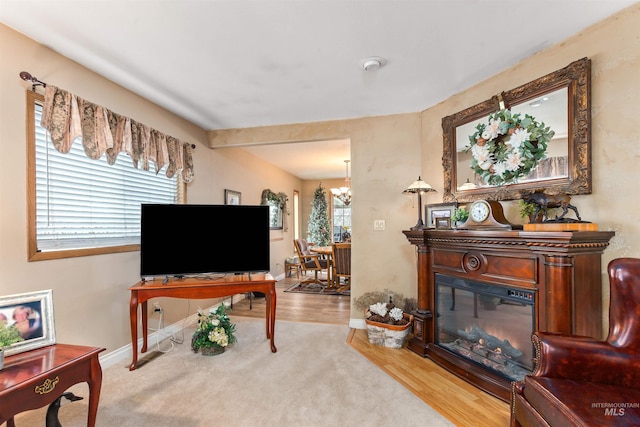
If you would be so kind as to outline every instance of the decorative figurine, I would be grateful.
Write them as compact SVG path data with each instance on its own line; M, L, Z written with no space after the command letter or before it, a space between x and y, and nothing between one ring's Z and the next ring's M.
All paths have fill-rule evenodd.
M535 192L521 197L524 201L535 205L535 211L532 216L533 218L537 218L538 213L542 211L544 213L543 222L576 222L575 220L568 218L564 218L569 209L573 210L577 218L577 222L582 222L578 210L574 205L570 204L571 197L566 194L550 195L543 192ZM563 209L562 214L550 220L548 216L548 209L559 208Z
M71 402L83 399L82 397L77 396L70 392L64 393L50 404L47 411L46 416L46 427L62 427L58 417L58 412L60 408L65 402L63 398Z

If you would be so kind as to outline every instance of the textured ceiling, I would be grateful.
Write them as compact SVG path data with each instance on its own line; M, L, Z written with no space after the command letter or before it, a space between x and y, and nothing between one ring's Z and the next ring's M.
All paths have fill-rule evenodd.
M632 0L434 0L146 0L0 0L0 22L18 31L132 91L209 130L343 119L421 111L462 91L630 5ZM340 154L317 159L327 163L325 177L344 176L344 156ZM376 72L365 72L361 66L364 57L381 56L388 63ZM34 68L30 73L43 79Z

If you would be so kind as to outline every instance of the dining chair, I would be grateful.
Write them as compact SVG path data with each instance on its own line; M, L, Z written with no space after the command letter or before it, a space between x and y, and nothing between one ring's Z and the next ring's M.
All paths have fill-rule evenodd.
M314 278L306 278L300 283L312 283L322 287L326 287L325 283L319 280L318 273L323 270L327 270L327 277L329 277L328 270L329 264L327 259L322 259L316 254L311 253L309 249L309 243L304 239L294 239L294 245L301 263L302 270L305 276L306 276L307 271L314 271Z
M296 274L296 278L299 278L302 270L302 263L297 253L285 259L285 277L290 277L293 273L294 270Z
M351 265L351 243L333 243L332 248L332 273L333 287L338 288L338 292L342 292L350 289ZM344 285L340 282L343 277L344 279Z

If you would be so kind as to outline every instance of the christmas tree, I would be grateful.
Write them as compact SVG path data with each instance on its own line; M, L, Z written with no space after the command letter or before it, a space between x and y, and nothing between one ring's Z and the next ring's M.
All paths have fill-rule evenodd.
M316 190L315 189L312 205L312 209L308 225L309 240L319 246L326 246L331 245L331 229L328 211L328 207L324 189L323 190L321 182Z

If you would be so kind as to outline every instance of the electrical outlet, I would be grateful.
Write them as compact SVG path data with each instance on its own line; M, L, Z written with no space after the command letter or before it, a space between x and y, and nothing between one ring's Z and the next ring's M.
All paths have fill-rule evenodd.
M159 303L155 302L154 305L154 313L162 313L163 311L163 310Z
M374 220L374 230L377 231L384 231L385 229L385 220L381 219L377 219L379 220Z

